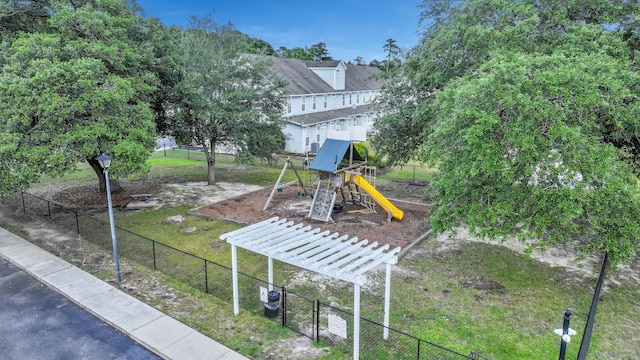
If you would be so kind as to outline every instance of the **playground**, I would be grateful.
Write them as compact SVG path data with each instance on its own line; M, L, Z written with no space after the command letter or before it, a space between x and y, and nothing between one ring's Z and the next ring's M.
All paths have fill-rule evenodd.
M350 141L331 139L327 139L317 155L310 161L309 169L318 172L318 178L312 186L305 185L292 162L287 159L280 175L274 185L262 190L195 209L192 213L212 218L231 221L243 224L253 224L275 216L341 234L345 234L382 245L398 246L404 249L423 236L426 231L425 223L428 213L428 204L417 201L401 201L402 192L395 194L400 198L392 198L382 189L376 188L376 168L367 166L366 161L356 150ZM281 180L286 171L293 171L299 180L283 184ZM405 194L424 193L424 189L416 184L415 188L404 190Z
M283 192L277 192L272 199L268 209L262 210L272 191L271 187L229 199L193 210L194 214L208 217L214 219L231 221L243 224L252 224L276 216L300 223L310 224L312 227L357 237L363 239L393 246L399 246L403 249L424 234L427 230L426 221L429 209L427 205L414 202L407 202L393 199L395 204L404 211L404 218L400 221L394 220L387 222L387 213L380 211L373 213L362 211L362 206L347 203L342 211L332 213L333 222L326 222L307 218L313 200L309 195L301 197L297 195L298 189L295 184L281 188ZM408 184L394 184L397 189L406 189L399 192L414 191L424 191L423 186L416 186Z

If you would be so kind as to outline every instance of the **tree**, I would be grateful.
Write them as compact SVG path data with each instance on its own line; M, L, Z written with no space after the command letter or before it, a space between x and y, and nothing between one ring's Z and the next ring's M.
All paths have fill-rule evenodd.
M275 152L283 150L285 139L280 127L284 126L283 105L286 83L278 78L268 57L246 54L242 38L238 37L231 23L220 25L209 15L202 18L193 18L181 41L183 58L182 71L183 79L177 88L183 101L177 109L176 121L172 125L172 129L178 140L184 143L195 143L204 147L208 166L208 184L215 184L215 152L217 144L236 148L237 158L241 160L256 157L268 159Z
M169 126L174 119L175 115L175 106L180 103L179 94L175 88L180 82L182 78L182 74L177 70L180 62L179 43L183 30L177 27L166 28L158 19L152 17L142 19L144 25L148 30L144 33L150 45L153 52L153 62L150 63L148 70L155 74L157 82L150 96L150 106L154 116L156 129L156 134L169 134Z
M276 56L276 51L269 43L264 40L256 38L251 37L237 30L235 30L237 36L242 39L245 43L245 52L252 54L259 54L271 56Z
M331 60L333 59L329 56L329 52L325 43L321 42L310 46L308 51L312 55L312 59L316 61Z
M640 232L640 197L633 173L639 170L640 106L637 67L634 56L636 27L633 20L640 13L636 2L578 1L574 2L530 1L523 2L472 0L452 5L451 1L424 1L425 14L431 16L432 24L423 35L421 45L410 54L380 101L383 118L375 124L379 134L373 144L399 162L414 158L436 164L439 170L429 187L433 204L430 222L436 231L444 231L466 223L476 235L494 237L518 234L521 239L537 239L535 246L545 247L579 240L579 249L589 252L608 251L614 261L628 259L636 254ZM402 146L410 148L399 154L391 154ZM410 105L394 109L395 103Z
M296 47L289 49L284 46L280 46L276 53L280 57L296 59L303 60L313 60L314 55L309 51L307 47L301 48L303 47Z
M366 64L364 60L361 56L358 56L353 60L356 65L364 65Z
M48 32L18 33L3 59L4 65L0 71L0 116L3 120L0 124L0 171L0 195L6 195L26 188L42 175L58 176L75 170L78 162L87 161L95 171L100 181L101 189L105 185L102 170L95 159L102 151L116 157L111 170L115 177L148 172L145 162L153 149L154 127L148 99L156 84L156 76L147 69L154 60L150 45L144 39L146 30L127 2L116 0L102 0L74 6L62 1L52 2L51 15L47 22Z
M33 32L45 29L47 20L50 18L51 14L49 10L51 1L47 0L20 1L16 0L5 1L0 2L0 28L3 34L14 33L21 31Z
M383 49L387 56L385 60L384 69L387 72L396 67L400 64L401 60L401 56L402 52L400 48L397 44L395 40L390 38L391 39L387 39L383 47Z

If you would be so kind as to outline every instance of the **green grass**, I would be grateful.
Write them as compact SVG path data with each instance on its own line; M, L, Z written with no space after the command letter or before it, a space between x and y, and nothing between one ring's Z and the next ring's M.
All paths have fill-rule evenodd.
M580 309L588 309L590 297L590 288L581 283L561 281L563 277L571 278L561 269L552 269L524 256L517 255L505 248L490 245L469 243L462 246L460 252L448 253L423 261L406 264L416 275L409 280L400 278L395 294L403 294L400 301L404 302L403 314L411 314L411 318L393 317L400 328L409 328L411 332L424 339L434 339L436 343L464 353L474 350L492 358L539 359L557 357L559 340L552 330L561 325L562 315L566 307L574 308L580 315ZM470 279L489 279L503 285L505 289L479 290L463 286ZM570 352L570 359L576 355ZM575 345L571 351L577 350Z
M152 166L150 178L165 182L207 181L207 169L204 154L199 152L187 152L183 150L167 150L166 157L163 151L155 152L149 161ZM240 182L254 185L265 186L274 184L282 170L285 161L281 159L273 166L236 164L232 155L217 154L216 158L215 175L218 182ZM316 172L304 170L301 161L297 161L296 167L306 185L310 181L312 174L315 179ZM289 169L285 173L282 182L288 182L296 180L294 171Z
M225 241L218 239L221 234L232 231L241 227L240 225L228 222L212 220L187 214L189 207L169 207L151 211L125 212L116 214L115 221L119 227L149 238L166 245L217 263L227 267L231 267L231 246ZM239 270L247 274L266 280L267 268L266 258L238 248ZM180 214L186 219L181 223L170 222L166 219ZM276 275L285 276L280 266L276 266ZM193 232L185 233L184 229L195 228ZM173 258L166 261L178 261Z
M437 169L427 167L423 165L417 164L409 164L402 167L398 166L386 169L380 173L376 180L395 180L426 181L430 181L435 173L437 172Z
M571 326L581 334L591 301L593 281L576 281L564 269L548 267L526 256L518 255L505 248L484 244L471 243L461 245L461 251L399 261L403 272L394 271L392 281L391 327L464 354L475 351L495 359L513 358L524 359L551 358L558 355L559 339L552 330L561 326L564 309L569 307L574 313ZM188 209L181 207L150 211L119 214L116 221L120 226L180 249L230 267L230 246L218 238L220 234L236 229L238 225L188 215L182 224L165 223L167 218L174 215L184 215ZM607 354L606 358L627 358L638 353L633 331L617 332L618 326L634 327L634 319L640 318L640 300L635 289L627 286L614 287L603 297L591 350L592 354ZM337 280L319 286L315 281L298 284L288 289L312 299L317 298L344 309L351 310L353 301L352 285ZM383 284L362 293L362 313L364 317L381 323ZM241 250L239 254L240 271L266 280L266 261L264 257ZM287 284L298 272L297 268L276 262L276 283ZM505 288L494 291L469 288L462 284L479 277L501 284ZM575 341L568 348L568 359L577 356L579 337L574 337ZM421 246L430 254L437 244L426 243ZM196 227L196 232L185 234L180 231L188 227ZM339 358L339 350L333 350L326 358ZM627 342L619 342L620 337L626 337Z
M152 166L161 166L196 165L201 164L206 161L206 157L203 152L182 150L180 149L170 149L165 151L157 151L153 153L149 161ZM216 165L233 165L235 160L234 156L225 154L216 154Z

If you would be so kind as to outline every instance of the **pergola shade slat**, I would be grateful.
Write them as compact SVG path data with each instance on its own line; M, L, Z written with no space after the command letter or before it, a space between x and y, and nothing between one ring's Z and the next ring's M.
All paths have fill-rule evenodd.
M397 263L397 255L400 251L399 247L388 251L389 245L379 247L377 241L368 245L368 240L358 241L357 237L351 238L327 231L320 232L320 229L312 229L308 226L283 219L275 217L231 232L221 234L220 238L233 245L299 267L360 285L364 285L366 281L366 274L358 269L364 266L369 270L381 264L388 263L393 264Z

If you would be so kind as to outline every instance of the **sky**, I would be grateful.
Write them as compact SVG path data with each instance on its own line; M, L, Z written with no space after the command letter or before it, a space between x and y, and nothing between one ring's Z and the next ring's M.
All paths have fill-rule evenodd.
M387 39L394 39L397 45L404 49L408 49L418 44L418 23L420 12L418 5L419 0L330 0L320 1L298 0L211 0L207 1L187 0L174 1L166 0L136 0L147 15L159 18L163 24L170 26L174 25L186 27L193 15L200 17L212 13L219 23L231 22L236 29L252 37L267 41L277 50L281 45L289 48L310 46L322 42L326 44L330 56L337 60L352 61L360 55L367 64L374 59L382 61L385 57L383 47Z

